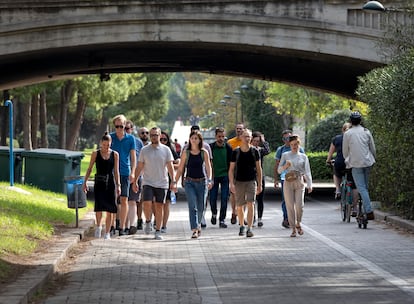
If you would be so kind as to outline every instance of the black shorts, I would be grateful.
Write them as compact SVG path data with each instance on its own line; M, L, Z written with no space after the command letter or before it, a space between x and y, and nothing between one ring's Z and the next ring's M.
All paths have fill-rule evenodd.
M151 201L161 203L165 203L166 196L167 192L167 189L157 188L148 185L144 185L143 187L142 194L142 201Z

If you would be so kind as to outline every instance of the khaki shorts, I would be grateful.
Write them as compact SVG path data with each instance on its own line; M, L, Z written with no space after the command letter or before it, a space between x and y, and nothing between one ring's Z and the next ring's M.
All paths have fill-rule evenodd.
M236 191L235 195L236 205L239 206L245 205L248 202L253 202L254 204L256 197L256 192L257 186L256 181L248 181L244 182L240 181L235 181L235 191Z

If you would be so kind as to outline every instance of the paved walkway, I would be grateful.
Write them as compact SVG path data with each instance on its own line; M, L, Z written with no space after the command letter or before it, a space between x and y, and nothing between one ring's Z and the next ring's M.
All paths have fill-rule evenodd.
M182 201L172 206L168 232L162 241L153 240L153 235L145 235L141 230L134 236L116 237L109 241L91 240L84 253L77 257L76 262L68 271L67 285L43 302L48 304L61 303L214 303L277 303L292 304L305 303L310 304L339 303L414 303L414 235L399 231L380 222L370 222L367 229L358 229L354 220L350 223L343 223L340 218L337 202L311 197L306 200L303 223L305 234L294 238L289 238L290 232L280 226L282 216L279 201L275 195L269 195L265 206L264 227L255 229L254 238L238 237L238 225L231 225L225 230L209 224L198 240L192 240L188 222L188 213L186 203ZM26 303L13 300L12 294L2 294L0 303ZM208 210L207 219L211 216Z

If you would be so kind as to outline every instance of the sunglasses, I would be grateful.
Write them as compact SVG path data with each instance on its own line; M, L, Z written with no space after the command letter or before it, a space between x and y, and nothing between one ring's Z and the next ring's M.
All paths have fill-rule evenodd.
M128 127L125 127L126 132L127 131L133 128Z
M160 138L160 141L167 141L167 138Z
M143 131L145 132L141 132L141 134L149 134L149 132Z
M290 139L290 136L286 136L288 137L282 137L282 140L287 141Z
M115 128L118 129L122 129L125 127L122 125L115 125Z

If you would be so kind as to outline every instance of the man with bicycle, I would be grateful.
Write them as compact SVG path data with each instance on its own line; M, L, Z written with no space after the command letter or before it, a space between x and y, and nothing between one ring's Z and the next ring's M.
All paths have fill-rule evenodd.
M353 112L350 116L350 120L352 127L344 133L342 150L345 162L347 168L352 168L352 174L357 188L361 196L365 212L368 220L374 220L374 214L372 210L371 202L368 190L368 183L370 171L375 161L376 150L374 141L371 133L368 129L361 126L362 115L358 112Z

